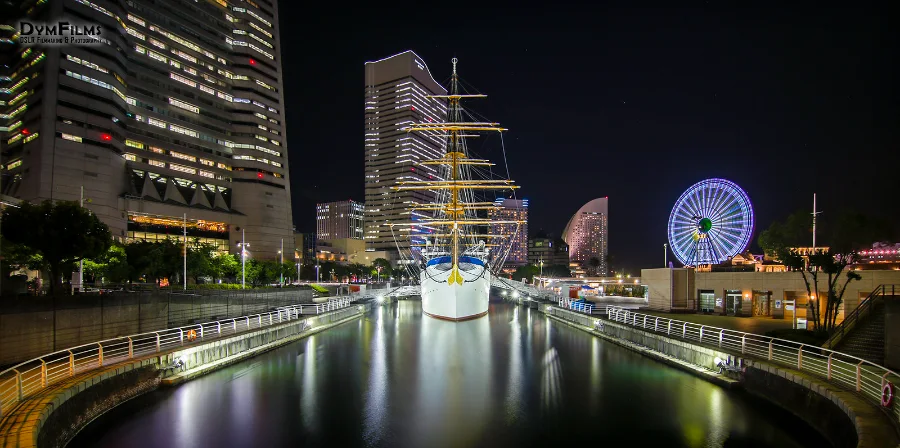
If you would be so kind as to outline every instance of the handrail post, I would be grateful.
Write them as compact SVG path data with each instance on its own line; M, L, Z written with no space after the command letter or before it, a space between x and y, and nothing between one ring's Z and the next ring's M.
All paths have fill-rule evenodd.
M769 361L773 360L773 351L774 347L773 346L774 342L774 338L771 338L769 344L769 348L768 359Z
M723 344L724 333L724 329L720 331L719 340L719 344L717 345L721 348Z
M742 335L741 342L741 354L744 354L745 352L746 339L746 335Z
M182 328L179 328L179 333L180 343L183 347L184 343L184 332Z
M831 381L832 377L832 360L833 352L829 352L829 354L827 360L827 380Z
M643 323L642 328L646 328L647 324L647 315L644 315Z
M246 324L248 331L250 328L250 321L249 316L250 315L246 316Z
M233 319L233 332L237 333L236 323L236 319Z
M798 370L802 370L802 349L804 345L805 344L801 344L798 350L798 355L797 366Z
M98 343L97 342L98 348L98 367L102 367L103 365L103 348L102 344Z
M699 342L702 343L703 332L704 326L702 325L700 326L699 335Z
M16 374L17 394L17 402L23 401L24 395L23 386L22 375L17 369L13 369Z
M47 368L46 363L42 358L41 361L41 387L44 388L47 386Z
M69 376L74 376L74 370L75 365L74 354L71 350L68 351L69 355Z
M686 331L687 323L684 323L683 328L683 334L682 338L685 339L686 339Z
M863 361L861 361L857 364L856 371L856 390L857 392L861 392L861 368Z
M654 328L654 332L658 332L658 326L659 318L658 315L655 319Z
M222 333L221 328L221 321L217 322L217 332L220 337ZM202 325L201 324L201 329L202 329ZM202 334L202 332L201 330L201 334ZM202 339L202 337L201 335L201 339Z
M158 354L161 350L161 343L160 336L158 332L155 333L156 337L156 351Z
M199 326L200 339L202 340L204 337L204 333L203 326L201 323ZM219 326L219 332L221 335L221 329Z
M260 315L259 313L258 318L258 324L260 328L262 325L261 313Z
M667 335L670 335L671 333L672 322L670 318L668 321L667 330Z
M128 355L129 359L133 359L134 358L133 347L133 339L130 337L128 337Z

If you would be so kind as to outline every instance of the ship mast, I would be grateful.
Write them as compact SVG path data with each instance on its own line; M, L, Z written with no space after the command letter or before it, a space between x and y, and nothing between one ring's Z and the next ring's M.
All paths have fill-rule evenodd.
M479 218L473 213L478 210L495 210L500 208L491 202L476 202L472 193L465 195L466 191L507 189L514 190L520 188L511 180L488 180L468 179L469 168L473 166L494 166L489 160L469 158L465 146L464 138L478 138L480 132L502 132L508 130L492 122L464 122L460 101L465 98L485 98L483 94L460 94L456 64L459 60L452 58L453 68L450 85L449 94L427 96L433 99L446 99L448 103L448 121L443 123L426 122L416 123L404 129L408 132L420 132L441 133L448 141L448 150L441 158L421 161L422 165L441 165L449 168L448 180L426 181L400 181L392 190L432 190L445 191L450 194L446 203L412 207L411 210L429 210L435 212L435 218L416 223L391 223L390 226L402 226L447 227L446 232L433 235L437 237L448 237L452 259L452 272L447 282L462 284L463 280L458 270L461 240L465 238L492 237L497 239L497 235L479 235L465 231L466 226L493 224L521 224L523 221L501 221Z

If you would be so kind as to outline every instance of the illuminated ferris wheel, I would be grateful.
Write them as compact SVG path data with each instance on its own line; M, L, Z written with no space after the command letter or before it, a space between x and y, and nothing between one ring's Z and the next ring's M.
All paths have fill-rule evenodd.
M754 221L752 206L748 195L736 184L728 180L715 178L701 181L687 189L676 202L668 222L668 238L671 249L680 262L688 267L706 264L718 264L742 252L747 248L753 231Z

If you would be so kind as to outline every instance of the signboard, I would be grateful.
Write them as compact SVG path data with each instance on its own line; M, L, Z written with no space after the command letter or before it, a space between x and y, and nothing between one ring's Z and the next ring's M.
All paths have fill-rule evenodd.
M721 298L716 298L715 302L715 306L718 308L720 308L723 306L723 302Z
M785 310L789 311L793 311L794 309L794 305L786 305L785 308Z
M781 300L776 300L775 303L775 309L781 309L782 305L782 304Z
M799 329L807 329L807 319L803 318L797 318L796 321L796 328Z

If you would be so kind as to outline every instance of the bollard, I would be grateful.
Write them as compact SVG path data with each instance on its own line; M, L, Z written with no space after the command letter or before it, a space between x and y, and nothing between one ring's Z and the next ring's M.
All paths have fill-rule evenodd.
M773 353L774 349L773 345L774 339L770 339L769 346L768 360L770 361L773 360Z
M180 344L183 345L184 345L184 334L183 329L179 328L179 332Z
M744 354L745 352L746 339L746 335L742 335L741 342L741 353Z
M21 373L17 370L12 370L16 373L17 393L17 401L20 402L23 400L24 393L23 392L23 386L22 377Z
M233 319L233 332L235 333L237 332L236 323L236 319Z
M686 339L686 331L687 323L684 323L683 328L683 339Z
M103 348L102 344L98 343L98 366L101 367L103 366Z
M221 328L221 322L217 322L217 332L220 337L222 333ZM202 334L202 324L201 326L201 336ZM202 336L201 337L202 339Z
M724 332L724 330L721 330L720 333L719 338L719 342L718 346L721 348L723 344Z
M133 341L131 337L128 337L128 355L129 359L133 359L134 358L133 347Z
M703 325L701 325L699 332L699 342L702 343L703 331Z

